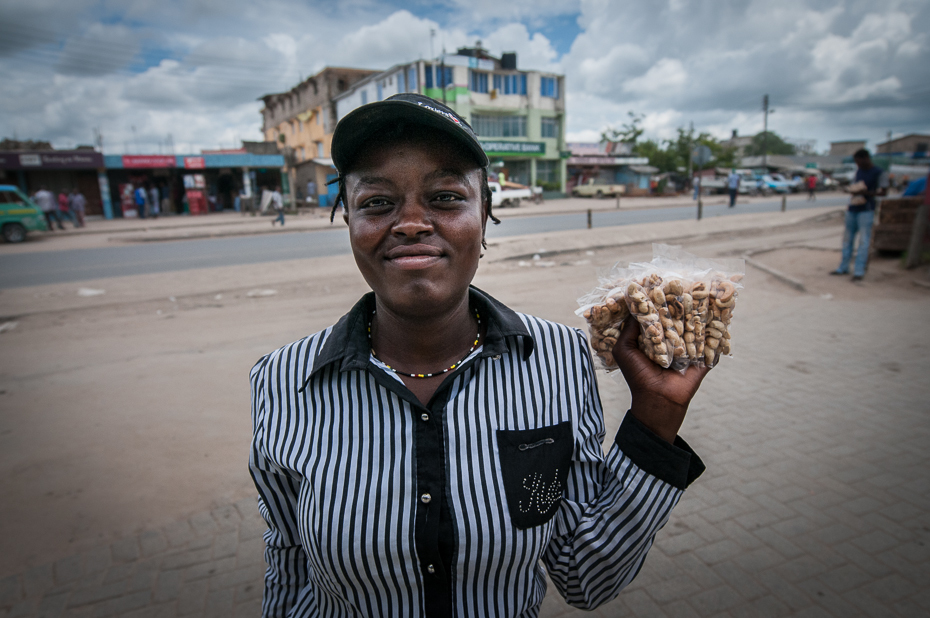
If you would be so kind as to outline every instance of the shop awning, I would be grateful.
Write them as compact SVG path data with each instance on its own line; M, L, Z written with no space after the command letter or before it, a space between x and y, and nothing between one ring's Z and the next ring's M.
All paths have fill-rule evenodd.
M641 174L655 174L659 172L659 169L655 167L647 165L633 165L628 167L633 172Z

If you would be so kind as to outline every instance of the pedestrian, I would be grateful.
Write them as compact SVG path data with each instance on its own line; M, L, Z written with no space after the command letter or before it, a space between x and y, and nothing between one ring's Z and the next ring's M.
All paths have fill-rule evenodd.
M701 175L695 175L693 179L693 200L698 200L700 194L701 188Z
M59 213L59 206L55 195L44 186L40 186L40 190L34 194L33 199L42 211L45 217L47 225L49 231L53 231L53 224L56 224L61 231L65 229L62 223Z
M271 193L271 198L270 205L277 213L277 218L271 222L274 227L274 223L280 222L283 227L285 223L285 216L282 197L279 186L275 186L274 190Z
M147 193L148 201L148 210L151 217L158 218L160 211L160 193L158 187L153 184L148 187Z
M57 199L60 221L69 220L74 227L77 227L76 221L70 209L69 204L68 193L62 189L58 194Z
M855 239L858 233L859 240L853 272L852 281L862 281L866 268L877 196L885 195L887 188L887 176L882 169L874 165L868 150L860 149L853 156L857 169L853 182L846 190L852 194L845 219L845 229L840 266L830 274L837 275L845 275L849 273L849 268L853 253Z
M317 186L315 180L311 180L307 182L307 202L313 204L317 203L318 198L317 193Z
M816 197L817 177L813 174L809 174L806 179L806 183L808 191L808 201L816 201Z
M739 188L741 181L741 177L737 172L735 168L732 168L727 180L728 191L729 195L729 208L733 208L735 205Z
M84 227L85 225L84 217L86 208L86 199L78 188L73 188L69 197L69 201L71 209L75 217L77 227Z
M148 198L144 185L138 185L134 192L134 200L136 205L139 218L143 219L146 218L146 202Z
M588 343L580 330L514 311L471 284L482 255L487 219L494 221L487 173L488 159L471 127L451 109L421 94L401 94L354 109L335 128L331 153L338 176L338 196L331 216L342 202L351 246L358 268L372 290L334 325L262 357L251 371L253 434L249 466L259 497L258 510L267 522L264 616L537 616L545 594L546 574L570 604L590 610L612 599L639 572L647 552L687 485L703 471L703 463L677 434L690 401L707 370L690 367L685 374L659 368L637 349L637 323L629 321L612 351L630 387L632 404L607 455L602 449L604 420Z

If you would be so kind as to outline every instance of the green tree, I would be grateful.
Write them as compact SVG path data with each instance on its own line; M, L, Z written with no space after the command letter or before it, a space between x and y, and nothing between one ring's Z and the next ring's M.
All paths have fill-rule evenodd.
M796 154L795 146L786 142L774 132L769 131L766 138L765 132L760 132L752 138L752 142L746 147L745 154L748 156L760 156L764 154L781 155L792 155Z
M618 142L635 144L644 131L642 124L643 116L635 114L632 110L628 114L630 121L622 125L619 130L612 125L608 125L602 132L601 137L602 142Z

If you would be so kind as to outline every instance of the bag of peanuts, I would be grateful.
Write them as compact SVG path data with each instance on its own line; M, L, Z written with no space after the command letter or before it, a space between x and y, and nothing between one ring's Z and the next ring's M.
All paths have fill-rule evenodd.
M655 244L653 261L646 263L633 263L624 268L616 266L600 278L599 286L590 293L578 299L580 307L575 313L588 321L590 343L601 365L609 371L618 368L612 352L627 317L632 314L640 326L639 347L655 364L683 372L691 365L715 367L721 356L731 353L730 324L745 268L743 260L713 260L698 258L676 246Z

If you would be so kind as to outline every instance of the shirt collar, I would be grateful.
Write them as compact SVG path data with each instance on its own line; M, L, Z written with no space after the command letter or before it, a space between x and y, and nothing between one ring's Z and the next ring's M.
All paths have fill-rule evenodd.
M340 361L340 371L363 370L368 368L371 350L368 330L370 317L375 307L375 294L371 292L362 297L349 312L334 325L301 388L323 367ZM528 359L534 349L534 341L521 318L510 308L474 286L469 287L470 303L486 321L487 328L481 356L499 355L508 350L508 338L523 338L524 360Z

